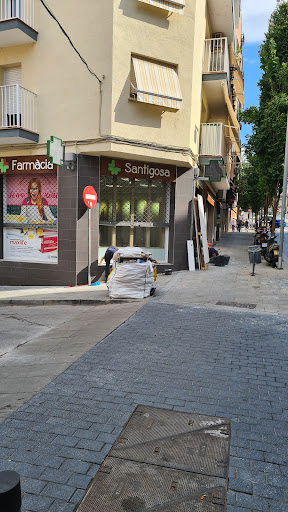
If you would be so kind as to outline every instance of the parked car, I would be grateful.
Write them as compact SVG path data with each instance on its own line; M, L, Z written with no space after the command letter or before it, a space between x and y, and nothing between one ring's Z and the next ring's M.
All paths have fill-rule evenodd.
M276 217L275 226L276 228L280 228L281 223L281 219L277 219ZM272 216L270 215L269 214L267 219L268 221L268 225L271 227ZM265 224L265 218L263 217L261 218L262 226L266 225ZM286 227L286 223L284 220L284 227Z
M276 219L275 224L275 226L276 228L280 228L281 223L281 219ZM284 220L284 227L286 227L286 223Z

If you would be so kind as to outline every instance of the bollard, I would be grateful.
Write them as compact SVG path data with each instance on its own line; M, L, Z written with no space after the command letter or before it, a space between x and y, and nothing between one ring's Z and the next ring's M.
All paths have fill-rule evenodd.
M21 496L20 477L18 473L14 471L6 470L8 471L0 471L0 510L4 512L20 512L21 506Z

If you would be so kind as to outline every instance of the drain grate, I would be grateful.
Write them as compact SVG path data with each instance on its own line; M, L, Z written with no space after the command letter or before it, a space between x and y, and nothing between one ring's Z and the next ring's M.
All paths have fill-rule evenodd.
M219 301L215 304L217 305L233 307L250 309L254 309L256 308L256 304L251 304L232 302Z
M95 511L108 512L167 512L225 512L226 505L231 424L230 420L226 419L166 410L138 405L92 482L77 512L90 512Z

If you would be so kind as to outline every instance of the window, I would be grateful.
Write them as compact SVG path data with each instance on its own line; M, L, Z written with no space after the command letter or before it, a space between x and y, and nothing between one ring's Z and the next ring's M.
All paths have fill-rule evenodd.
M182 101L182 96L180 88L179 79L175 67L162 63L134 56L132 56L131 67L131 97L140 102L142 102L169 108L177 110L180 109Z
M109 245L115 245L119 247L132 246L139 246L143 249L149 251L157 261L162 262L167 261L167 245L169 228L170 206L170 182L150 181L144 179L126 178L121 178L114 176L101 176L100 193L100 238L98 259L102 256Z
M58 263L58 243L57 220L58 199L57 186L57 175L54 170L41 173L33 172L32 165L35 169L34 161L23 162L30 168L27 172L20 170L16 172L11 170L11 161L15 162L16 161L8 158L8 167L7 174L3 176L3 226L4 260L16 261ZM38 163L43 163L43 159L40 155ZM19 160L19 165L23 164L22 160Z
M22 120L22 108L21 85L21 67L16 65L15 67L5 68L4 71L4 102L4 127L21 126Z
M183 10L185 6L185 0L138 0L140 1L156 7L167 10L171 12L175 12L179 14L183 14Z

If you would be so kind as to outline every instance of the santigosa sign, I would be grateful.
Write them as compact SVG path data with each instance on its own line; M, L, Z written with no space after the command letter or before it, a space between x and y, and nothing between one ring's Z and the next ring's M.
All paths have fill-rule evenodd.
M123 177L129 177L159 181L175 181L176 177L176 166L174 166L163 164L156 164L152 163L122 160L111 158L101 157L101 161L100 166L102 175L109 175Z

